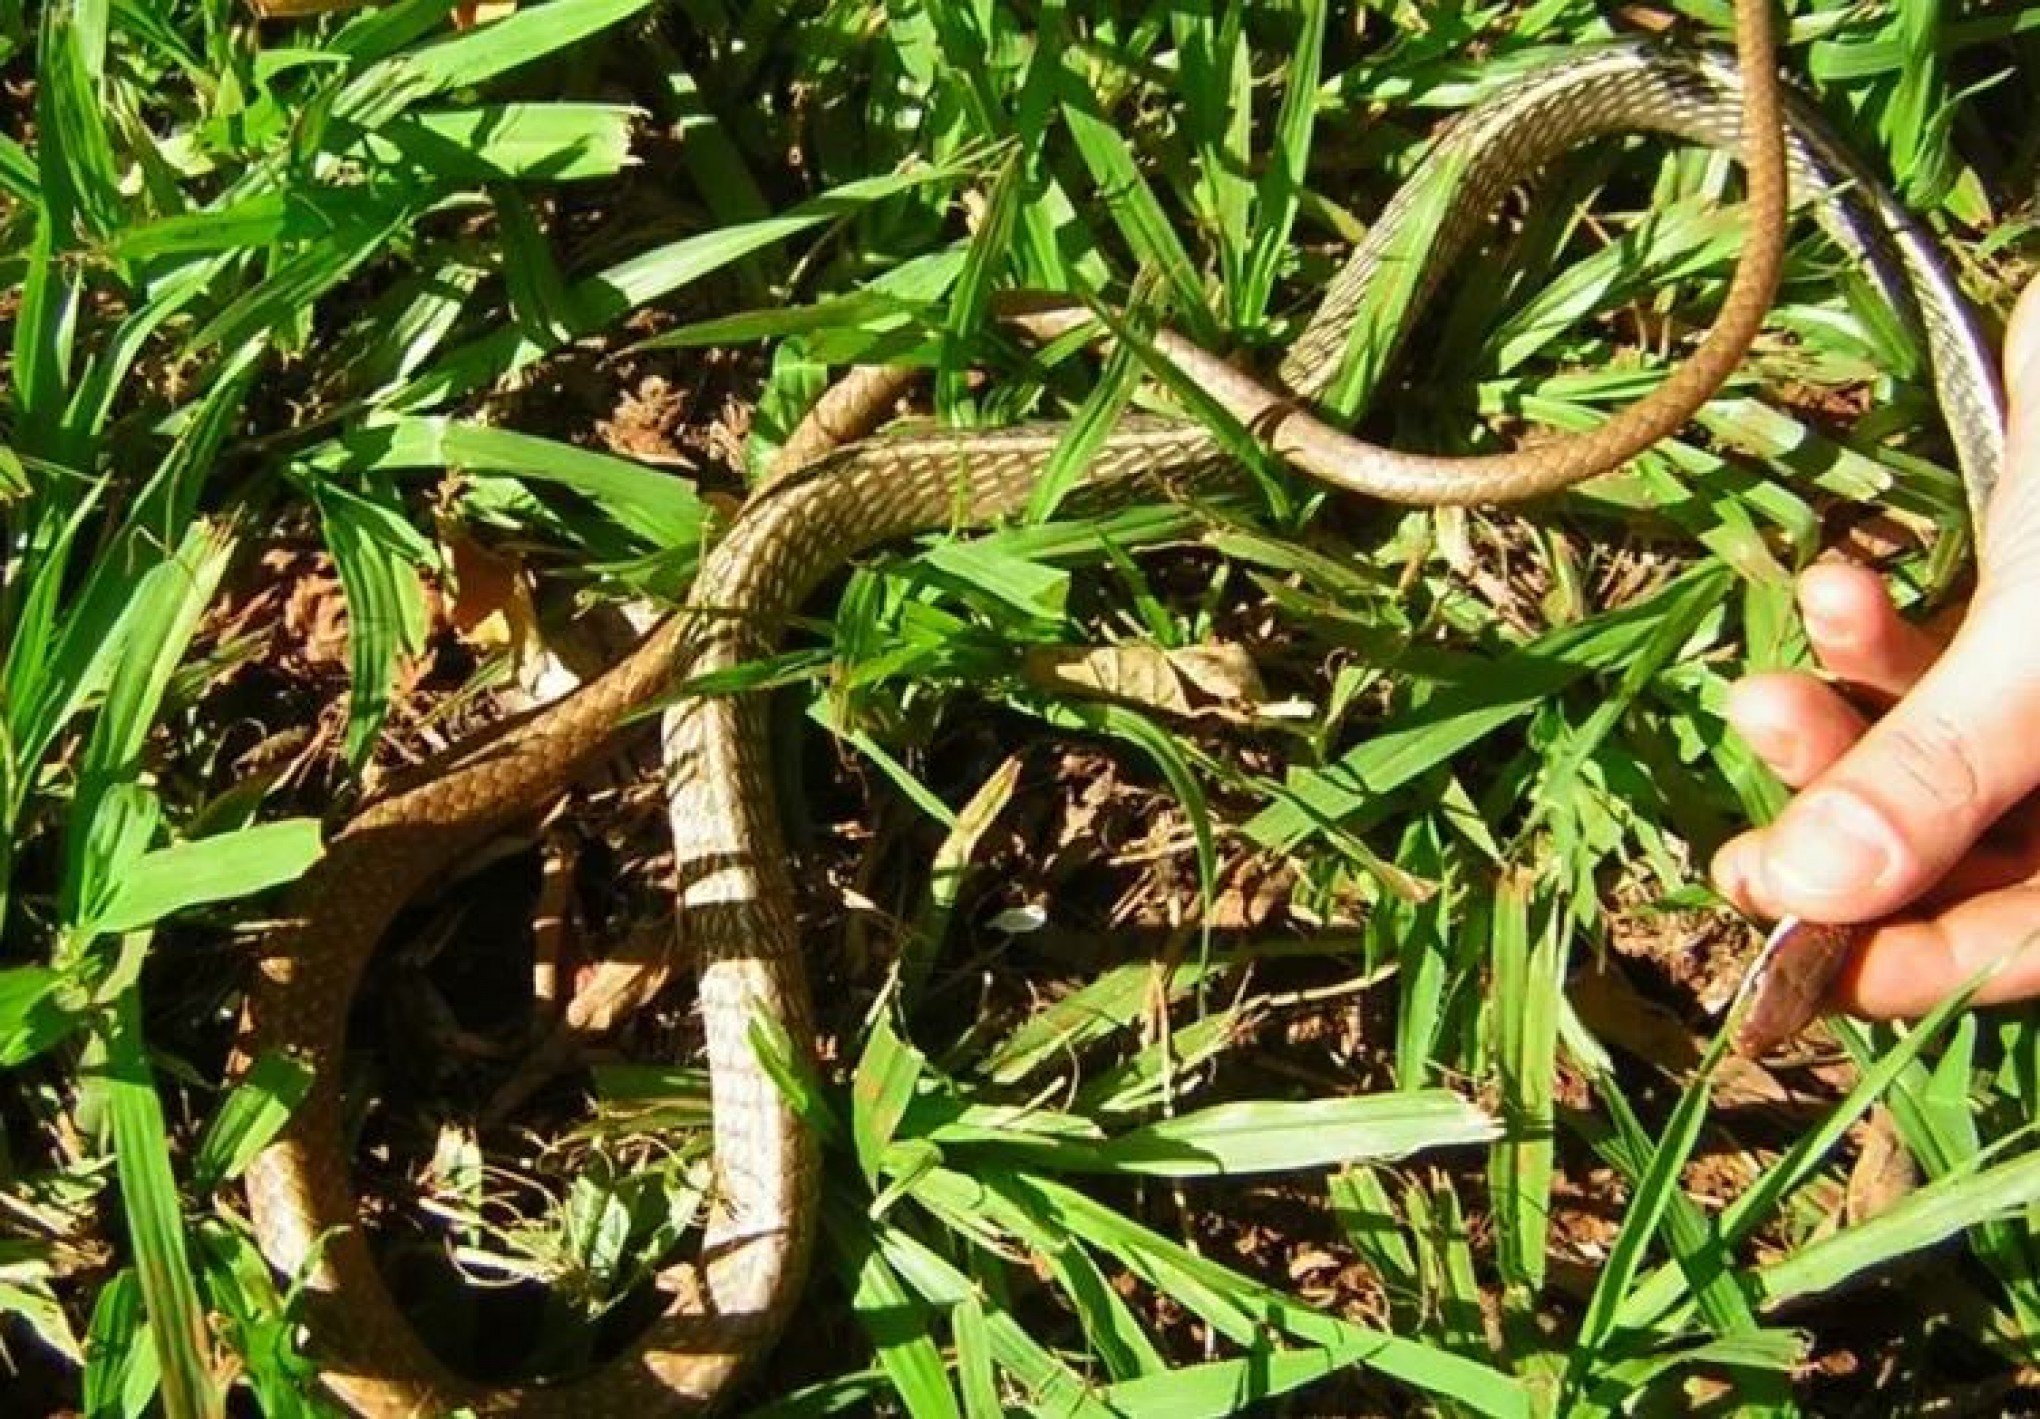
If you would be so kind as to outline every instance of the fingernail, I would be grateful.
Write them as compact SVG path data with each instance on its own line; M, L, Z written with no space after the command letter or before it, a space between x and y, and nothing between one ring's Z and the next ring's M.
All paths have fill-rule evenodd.
M1773 773L1790 782L1795 779L1802 748L1800 738L1788 727L1760 718L1754 718L1737 724L1737 729L1753 751Z
M1852 645L1860 638L1858 600L1854 585L1837 573L1817 566L1802 577L1798 589L1798 602L1803 623L1810 639L1830 648L1844 648Z
M2040 304L2040 282L2023 293L2013 315L2008 333L2011 346L2006 352L2007 391L2017 398L2033 393L2040 382L2040 318L2036 318L2034 307Z
M1720 894L1741 908L1746 909L1750 906L1748 886L1750 864L1753 844L1752 835L1746 834L1730 841L1718 849L1711 864L1711 874Z
M1801 752L1801 740L1794 724L1781 715L1772 684L1764 680L1748 680L1731 687L1726 708L1728 722L1759 759L1781 777L1791 779Z
M1851 648L1859 638L1856 621L1841 609L1825 604L1817 597L1808 597L1802 605L1802 617L1809 639L1829 649Z
M1786 905L1813 906L1816 900L1863 894L1879 888L1900 862L1900 844L1880 814L1851 794L1829 791L1812 796L1793 807L1765 865L1766 879Z
M2011 366L2008 391L2012 397L2023 400L2040 394L2040 337L2023 343L2023 348L2013 351L2009 362Z

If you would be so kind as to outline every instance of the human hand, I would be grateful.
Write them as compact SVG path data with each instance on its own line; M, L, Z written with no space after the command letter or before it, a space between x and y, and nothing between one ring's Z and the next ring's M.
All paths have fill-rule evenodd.
M1833 986L1830 1004L1869 1017L1917 1016L2040 933L2040 544L2040 279L2023 293L2007 333L2004 362L2010 409L2007 462L1981 538L1977 591L1952 636L1902 621L1877 575L1860 567L1823 563L1802 575L1797 594L1809 641L1823 670L1855 691L1853 699L1811 672L1752 674L1733 687L1728 712L1731 724L1797 796L1775 823L1729 841L1714 857L1714 880L1731 900L1753 916L1878 925ZM1982 985L1978 1003L2040 995L2040 950L2022 951ZM1858 705L1883 709L1873 720Z

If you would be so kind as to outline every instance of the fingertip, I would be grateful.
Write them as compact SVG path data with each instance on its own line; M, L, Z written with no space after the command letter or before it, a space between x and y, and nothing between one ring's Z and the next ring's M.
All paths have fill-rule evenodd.
M1752 867L1761 851L1761 829L1739 835L1721 845L1716 851L1710 864L1710 875L1718 891L1739 910L1749 914L1761 914L1761 905L1751 896Z
M1883 623L1895 618L1896 613L1883 581L1873 570L1851 563L1835 561L1814 564L1800 575L1796 591L1802 618L1817 650L1850 649L1872 636Z
M1749 890L1769 917L1795 915L1813 922L1840 924L1874 919L1904 904L1931 878L1918 853L1880 805L1845 783L1825 783L1800 794L1765 834L1762 855L1750 863Z
M1790 671L1766 671L1748 674L1730 685L1724 705L1724 715L1731 726L1744 738L1753 741L1771 731L1784 714L1783 700L1789 696L1789 687L1797 677Z
M2023 402L2040 396L2040 277L2035 277L2024 289L2008 322L2004 350L2004 371L2007 390L2013 400Z
M1770 770L1789 783L1794 779L1790 770L1799 756L1799 733L1794 710L1798 677L1788 672L1764 672L1745 677L1731 686L1724 708L1725 718L1739 737Z
M1932 665L1943 649L1940 640L1901 617L1883 578L1871 569L1835 561L1810 568L1799 579L1798 600L1808 639L1820 664L1832 675L1860 689L1895 698L1906 693Z
M2040 890L2016 888L1967 899L1937 917L1902 920L1878 927L1836 979L1830 991L1834 1007L1868 1019L1918 1018L1973 981L1979 982L1974 1004L1984 1005L2040 996L2040 945L2035 942L2034 922L2040 919Z
M1866 727L1861 715L1827 684L1803 672L1765 672L1746 677L1732 685L1723 711L1731 726L1757 756L1786 784L1799 788L1836 762L1860 739Z

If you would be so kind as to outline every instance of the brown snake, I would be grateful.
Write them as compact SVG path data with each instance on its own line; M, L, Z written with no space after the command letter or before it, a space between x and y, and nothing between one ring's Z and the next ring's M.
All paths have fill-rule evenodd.
M715 1197L700 1261L671 1264L658 1278L666 1310L625 1355L564 1384L488 1389L449 1371L395 1308L357 1225L341 1123L340 1082L347 1008L365 964L397 910L447 867L545 804L613 743L618 723L690 674L727 668L770 650L787 619L825 576L864 549L938 528L988 523L1020 511L1066 427L1036 424L998 432L918 432L849 446L755 493L705 560L687 608L658 626L625 661L565 700L452 751L429 781L374 803L341 830L299 889L293 919L266 944L250 1003L241 1053L290 1052L315 1070L314 1089L246 1177L254 1223L271 1264L306 1287L310 1344L330 1389L363 1415L435 1415L466 1406L479 1414L642 1415L711 1403L775 1339L802 1288L818 1224L819 1150L763 1071L749 1041L754 1019L804 1047L812 1034L787 861L777 826L757 695L692 697L666 716L683 959L697 960L712 1084ZM1736 0L1738 63L1626 46L1601 47L1521 79L1453 124L1344 269L1280 369L1281 398L1166 333L1155 344L1252 431L1312 475L1366 494L1412 504L1505 502L1551 492L1613 469L1681 426L1734 369L1766 315L1781 265L1789 185L1865 268L1885 299L1920 325L1975 510L1980 512L2001 460L2002 418L1992 365L1928 239L1802 106L1780 95L1768 0ZM1502 194L1561 152L1598 135L1643 129L1731 150L1745 134L1751 234L1716 323L1691 358L1648 397L1590 433L1498 456L1462 459L1403 454L1359 443L1303 412L1335 376L1361 301L1427 180L1457 174L1403 325ZM1225 466L1221 444L1199 423L1130 417L1114 428L1085 476L1092 491L1126 496ZM1797 962L1788 948L1760 970L1758 1044L1799 1027L1817 1006L1833 962ZM1037 330L1059 328L1072 318L1051 310L1020 319Z

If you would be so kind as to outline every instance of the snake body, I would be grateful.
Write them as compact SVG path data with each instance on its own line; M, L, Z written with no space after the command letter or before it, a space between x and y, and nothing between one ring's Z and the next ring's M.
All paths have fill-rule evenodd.
M429 1350L395 1307L358 1228L343 1139L340 1089L347 1005L378 939L401 906L460 857L541 807L612 744L617 724L686 676L732 667L771 649L788 619L829 573L866 549L938 528L990 523L1019 511L1067 430L1051 423L995 432L924 432L874 439L839 451L756 492L705 559L689 602L613 669L566 699L453 751L430 780L372 805L342 829L299 889L293 918L267 943L251 995L241 1053L288 1052L313 1067L312 1092L245 1177L253 1219L269 1262L305 1286L310 1342L328 1387L362 1415L644 1415L709 1404L775 1339L802 1288L817 1228L819 1153L754 1052L757 1024L803 1048L812 1033L787 860L775 814L758 696L697 696L668 711L665 727L683 953L697 961L712 1088L715 1197L699 1261L670 1265L657 1279L667 1309L625 1355L570 1383L488 1388L455 1374ZM1156 343L1255 433L1333 482L1406 503L1499 502L1549 491L1612 468L1681 424L1730 371L1767 309L1783 243L1784 175L1895 308L1919 323L1975 507L1980 511L2002 460L2002 416L1992 363L1929 239L1805 107L1779 94L1764 0L1738 0L1740 69L1713 55L1611 45L1526 77L1453 124L1332 285L1280 369L1280 398L1188 343L1165 336ZM1334 377L1359 306L1417 205L1410 192L1431 174L1458 174L1404 323L1501 196L1561 151L1601 134L1642 129L1734 151L1751 119L1751 240L1713 334L1659 392L1592 435L1486 460L1433 459L1359 446L1302 411ZM1122 497L1226 469L1223 447L1200 423L1128 417L1115 428L1084 475L1090 494Z

